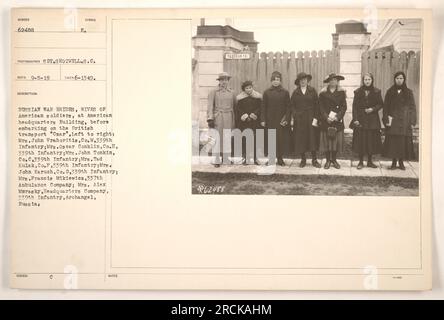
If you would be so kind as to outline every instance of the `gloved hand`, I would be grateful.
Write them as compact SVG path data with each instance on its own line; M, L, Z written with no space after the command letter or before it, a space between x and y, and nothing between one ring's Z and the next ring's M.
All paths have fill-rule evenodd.
M248 116L254 120L257 120L257 116L253 113L252 113Z
M210 128L215 128L215 124L213 119L208 119L207 121L209 129Z
M246 114L244 114L241 116L241 120L244 121L248 118L248 114L244 113Z

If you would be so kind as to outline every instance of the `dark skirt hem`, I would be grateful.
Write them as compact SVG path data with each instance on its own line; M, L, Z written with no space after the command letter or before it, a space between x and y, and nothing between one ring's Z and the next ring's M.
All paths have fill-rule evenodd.
M370 154L374 155L377 154L381 154L382 150L382 144L380 132L379 130L369 129L354 129L353 133L352 146L352 151L359 155L365 155Z
M413 142L413 136L395 135L387 135L384 142L383 149L383 156L393 159L414 160L415 156Z

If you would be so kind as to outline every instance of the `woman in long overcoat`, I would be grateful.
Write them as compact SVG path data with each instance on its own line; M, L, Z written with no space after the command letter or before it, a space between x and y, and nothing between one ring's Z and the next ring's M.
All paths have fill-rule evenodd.
M254 163L258 164L256 157L256 147L255 136L256 130L259 126L260 109L261 107L262 95L258 92L253 89L253 82L248 80L243 82L241 86L242 92L237 96L236 115L236 122L237 126L242 132L247 129L251 129L253 133L253 137ZM246 141L245 137L242 137L242 148L243 164L247 164L250 159L250 155L247 155L247 150Z
M297 76L295 83L297 87L293 92L291 96L291 112L293 119L293 141L294 151L296 155L301 155L301 161L299 165L301 168L306 166L306 152L311 152L313 166L318 168L321 166L317 159L317 155L316 153L319 147L319 130L316 126L316 122L319 118L319 112L318 95L315 89L307 84L312 78L312 76L301 71Z
M406 170L403 161L415 158L413 147L413 135L412 128L417 122L416 106L413 93L411 89L407 88L406 83L406 75L400 71L394 74L394 85L389 88L385 96L383 111L383 122L385 126L385 139L383 147L383 155L392 159L392 165L389 169L395 169L398 160L400 170Z
M266 128L276 130L276 139L275 143L276 149L277 164L281 166L285 166L285 162L283 161L283 157L285 149L286 134L288 133L288 122L290 103L290 96L288 91L281 86L282 77L281 73L277 71L274 71L271 76L271 86L264 91L261 109L261 125ZM270 150L271 143L268 139L268 150ZM273 163L274 159L272 159Z
M322 89L319 96L320 118L320 151L325 152L326 160L324 167L324 169L329 169L331 164L335 168L339 170L340 166L336 158L338 152L342 151L344 138L344 127L343 118L347 110L346 93L344 89L339 86L339 80L344 80L344 77L331 72L324 80L324 83L328 83L328 86Z
M372 155L381 153L382 149L381 134L380 135L381 126L379 114L378 112L383 106L382 94L380 89L373 87L374 78L372 74L368 73L363 76L361 87L354 91L354 95L352 111L352 116L353 116L350 127L353 129L353 135L352 150L359 155L359 161L357 169L362 169L364 165L363 162L364 155L368 155L367 167L374 168L378 168L372 161Z
M216 129L219 136L218 138L220 150L216 154L215 167L219 167L221 162L220 157L222 154L224 162L228 162L228 157L231 153L231 133L230 136L230 140L225 142L224 143L223 134L224 129L231 130L235 127L235 115L234 111L236 100L236 96L233 90L228 87L228 83L231 77L225 72L219 74L217 79L219 82L218 88L209 92L208 99L207 118L207 122L210 129Z

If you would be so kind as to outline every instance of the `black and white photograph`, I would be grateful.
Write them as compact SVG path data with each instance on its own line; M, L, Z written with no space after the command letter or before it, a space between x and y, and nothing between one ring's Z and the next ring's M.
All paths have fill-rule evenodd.
M192 67L192 194L203 194L353 196L419 196L420 151L421 82L422 19L340 19L309 17L302 19L231 18L194 19L192 41L193 54Z

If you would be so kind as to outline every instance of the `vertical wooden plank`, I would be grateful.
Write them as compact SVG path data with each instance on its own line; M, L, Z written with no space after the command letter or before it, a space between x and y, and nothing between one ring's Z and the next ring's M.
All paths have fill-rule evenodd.
M274 54L273 52L269 52L267 58L267 64L266 62L267 70L266 68L267 81L269 82L271 78L271 75L274 70Z
M382 72L383 68L383 55L382 51L380 51L376 53L375 59L375 63L374 65L375 69L375 73L373 73L373 74L375 78L375 86L377 87L381 87L383 82L383 76Z
M303 72L310 73L310 53L309 51L305 51L304 53L303 64Z
M415 96L415 100L417 111L418 118L417 123L419 123L420 119L419 120L420 112L420 107L419 102L421 101L420 78L420 74L421 56L421 52L417 51L415 55L415 59L414 63L415 67L414 78L414 87L415 91L414 92Z
M400 70L404 72L405 74L407 70L407 52L403 51L400 54Z
M395 51L392 53L391 68L391 84L393 84L393 76L396 72L401 70L400 61L400 56L399 52Z
M389 52L385 52L384 57L383 70L380 71L383 73L383 82L379 88L382 90L383 97L384 97L387 90L391 85L392 76L391 71L391 67L392 53L390 50Z
M334 72L333 67L332 58L333 60L332 52L331 50L327 50L325 54L326 54L326 69L325 71L324 78L329 74L333 72Z
M408 54L408 59L407 64L408 64L406 76L407 78L407 85L413 92L415 100L416 106L418 106L419 98L418 100L419 84L419 80L417 77L416 72L417 74L416 67L417 66L416 59L416 55L414 51L410 51Z
M286 87L289 91L292 87L291 84L289 82L289 69L288 71L289 63L289 53L285 51L283 53L282 59L282 63L281 61L282 67L283 82L285 85L285 89Z
M409 51L407 54L407 68L406 72L407 82L407 86L413 90L414 82L414 74L415 62L414 64L415 56L415 52L413 51Z
M257 91L261 92L261 91L258 84L259 84L258 72L259 54L257 51L254 55L252 63L252 67L251 74L252 80L254 83L254 87L256 90Z
M296 66L297 68L296 73L299 73L303 71L303 52L299 51L298 50L297 57Z
M267 55L264 51L260 54L260 58L258 64L258 83L260 91L263 92L267 87L267 73L266 69L267 59Z
M325 54L323 50L318 51L319 65L316 77L317 79L316 83L313 83L312 86L319 92L322 86L322 81L326 72L326 63Z
M274 70L279 72L282 73L282 53L280 52L276 52L274 55Z
M276 52L274 55L274 69L275 71L279 71L282 75L281 82L282 86L287 89L284 85L285 85L283 80L284 80L282 72L282 53L280 52Z
M290 54L289 67L288 66L289 73L289 86L293 88L294 88L294 80L295 82L297 72L296 67L296 55L294 51L293 50Z
M317 68L317 51L312 50L310 53L309 64L309 72L307 72L313 76L311 77L315 77L316 76ZM312 79L312 81L314 80L314 83L316 83L317 79Z

